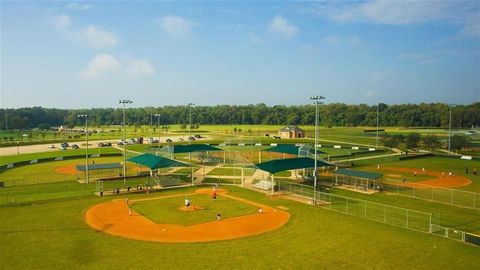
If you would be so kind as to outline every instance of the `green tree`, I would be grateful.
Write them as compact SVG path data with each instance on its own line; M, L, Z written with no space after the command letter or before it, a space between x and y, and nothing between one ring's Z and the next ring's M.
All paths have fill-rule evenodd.
M451 147L450 147L452 151L456 151L461 150L468 147L469 145L469 143L466 137L464 136L456 135L452 135L450 143Z
M408 149L414 149L418 148L418 147L421 137L419 133L411 133L405 137L405 143Z
M425 145L426 149L432 152L436 149L439 148L440 148L441 144L437 136L432 135L428 135L423 138L423 144Z

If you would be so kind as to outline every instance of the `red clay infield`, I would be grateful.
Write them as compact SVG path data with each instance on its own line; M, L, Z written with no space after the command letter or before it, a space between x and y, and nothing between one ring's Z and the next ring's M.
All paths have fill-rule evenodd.
M129 211L125 200L115 200L108 202L95 205L88 210L85 216L86 223L94 229L114 235L132 239L148 241L185 243L190 242L203 242L234 239L263 233L277 229L284 225L289 219L290 215L288 212L257 203L241 198L230 195L223 191L219 191L218 196L223 196L227 198L243 202L264 209L262 214L253 214L199 224L187 226L172 224L157 224L132 210L132 215L129 215ZM200 189L195 192L210 194L212 189ZM182 195L166 196L162 198L171 197L184 196L189 194L180 194Z
M413 183L405 183L404 185L406 186L420 188L427 188L428 186L443 187L447 188L460 187L466 186L471 184L471 180L463 176L455 175L448 176L448 172L445 172L445 175L442 175L442 172L428 170L428 169L424 172L420 169L411 168L393 167L383 167L382 169L390 171L395 171L414 174L414 172L417 172L417 175L426 175L434 177L433 179L426 180Z

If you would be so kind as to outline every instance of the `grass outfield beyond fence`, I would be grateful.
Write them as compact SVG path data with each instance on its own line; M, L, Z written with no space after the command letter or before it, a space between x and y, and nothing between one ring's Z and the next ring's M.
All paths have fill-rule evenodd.
M406 196L437 202L468 208L476 209L480 209L480 193L473 192L455 189L445 188L415 183L415 185L406 186L400 181L392 179L384 179L383 184L383 191L390 192Z
M298 196L309 199L312 202L314 197L321 207L325 208L346 214L371 220L407 229L433 234L455 240L466 242L467 238L464 235L468 235L473 239L471 243L476 244L480 237L458 230L442 226L434 223L436 221L441 219L431 213L393 206L375 202L342 196L334 194L316 191L314 195L314 187L305 185L282 181L278 181L278 190L291 196Z

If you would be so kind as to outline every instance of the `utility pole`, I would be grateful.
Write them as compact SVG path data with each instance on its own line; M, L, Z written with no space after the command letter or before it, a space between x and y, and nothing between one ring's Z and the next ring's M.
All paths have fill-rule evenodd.
M317 155L318 141L318 137L319 111L319 105L324 103L320 100L322 100L326 98L322 96L313 96L309 98L314 101L315 109L315 138L314 153L315 157L314 162L314 187L313 200L313 204L316 205L316 198L317 178L317 169L318 171L317 164Z

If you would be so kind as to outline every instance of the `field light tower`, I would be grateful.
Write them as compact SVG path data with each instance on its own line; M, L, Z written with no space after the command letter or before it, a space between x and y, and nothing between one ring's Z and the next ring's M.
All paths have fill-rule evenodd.
M192 118L192 107L196 105L194 103L190 103L187 105L189 108L189 135L188 140L190 146L191 143L191 139L190 141L191 134Z
M124 188L126 185L126 140L125 135L126 135L125 131L126 121L125 111L126 107L127 104L131 104L134 103L130 100L129 100L123 99L125 100L119 100L119 104L122 104L123 106L123 123L122 121L123 129L123 170L124 184Z
M89 181L89 175L88 158L88 120L88 114L81 114L76 116L79 118L85 118L85 129L86 139L85 162L86 178L86 182L88 185Z
M326 98L322 96L313 96L309 98L312 100L315 106L315 138L314 153L315 157L314 162L314 183L313 204L316 205L316 197L317 177L317 157L318 139L319 109L319 105L323 104L322 100Z
M456 106L455 104L451 104L447 105L449 106L449 129L448 146L448 153L450 156L451 146L451 130L452 114L452 108Z
M194 103L190 103L187 105L189 108L189 131L188 142L189 146L191 143L190 136L191 138L191 134L192 116L192 107L196 105ZM193 170L193 165L191 157L191 151L189 154L189 158L191 165L191 184L193 187L194 183Z
M153 116L157 117L157 126L158 136L157 147L157 151L159 150L160 136L159 121L160 123L160 114L156 114Z

